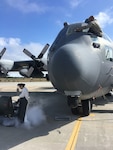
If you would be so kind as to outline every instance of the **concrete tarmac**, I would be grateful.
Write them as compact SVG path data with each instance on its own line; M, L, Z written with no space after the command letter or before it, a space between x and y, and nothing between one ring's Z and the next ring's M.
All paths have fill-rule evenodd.
M93 105L93 109L90 115L86 117L83 117L72 115L70 109L67 105L66 97L56 92L51 83L49 82L27 82L26 85L30 92L30 101L33 106L40 106L44 114L46 119L42 121L39 125L34 126L31 128L27 128L24 126L12 127L8 127L0 126L0 149L3 150L32 150L30 149L37 150L74 150L96 150L112 150L113 136L113 101L112 97L106 97L106 99L100 98L96 100ZM0 82L0 95L12 96L16 95L16 88L17 82L12 82L4 83Z
M50 82L37 82L39 83L31 82L27 82L26 85L30 92L30 99L31 103L35 106L41 106L41 107L46 118L46 120L41 123L41 124L30 129L29 128L21 127L8 127L0 126L0 134L1 132L0 140L0 144L1 150L23 150L32 150L30 149L37 150L60 150L65 149L66 146L69 138L71 134L73 127L74 123L75 125L74 119L75 121L77 117L72 115L70 110L67 105L66 97L57 93L55 89L53 87ZM13 82L11 83L7 83L3 82L5 83L0 83L0 95L14 96L16 93L17 83Z

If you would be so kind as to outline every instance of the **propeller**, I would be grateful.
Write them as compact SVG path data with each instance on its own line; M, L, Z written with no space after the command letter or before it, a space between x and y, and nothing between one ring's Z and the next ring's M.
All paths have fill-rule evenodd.
M6 75L8 72L1 64L0 67L0 71L1 75L2 73ZM6 50L5 46L0 53L0 60L4 54Z
M23 50L24 53L28 56L34 61L37 68L38 69L39 69L45 64L39 59L42 59L47 50L49 46L49 44L47 43L42 50L38 56L39 57L36 57L30 52L26 49ZM34 70L34 67L32 66L31 66L28 71L27 74L27 75L29 78Z

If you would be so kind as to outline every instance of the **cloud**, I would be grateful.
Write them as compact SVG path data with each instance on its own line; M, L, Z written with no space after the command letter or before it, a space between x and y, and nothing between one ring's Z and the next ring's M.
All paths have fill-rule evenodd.
M82 1L83 0L70 0L69 3L72 9L73 8L74 8L78 6Z
M48 7L46 5L35 2L30 2L30 0L6 0L6 3L10 6L14 8L19 10L20 11L24 13L32 13L33 12L42 13L48 10Z
M106 10L105 12L99 12L99 14L94 17L98 20L98 21L102 28L107 27L105 26L109 25L113 23L113 15L112 11L113 11L112 9L108 9L110 10Z
M17 61L22 60L29 60L30 58L23 53L23 49L25 48L32 52L32 54L38 56L38 55L44 46L45 45L43 45L39 43L32 42L28 43L23 43L22 44L21 39L17 38L12 38L12 37L10 38L0 37L0 51L4 48L2 47L6 47L7 51L6 49L6 52L3 57L4 59L8 59Z

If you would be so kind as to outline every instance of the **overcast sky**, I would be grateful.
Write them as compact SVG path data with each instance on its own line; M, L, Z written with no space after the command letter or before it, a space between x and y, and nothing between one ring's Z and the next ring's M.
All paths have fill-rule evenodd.
M0 49L1 49L6 46L7 50L3 57L5 59L17 60L30 59L22 52L23 48L26 48L32 52L33 54L38 55L42 48L46 43L52 44L52 43L60 30L61 30L65 21L71 23L84 21L85 19L91 15L94 15L102 27L103 31L113 40L113 1L111 0L105 0L107 1L99 0L55 0L1 0L0 3L0 19L1 17L0 26Z

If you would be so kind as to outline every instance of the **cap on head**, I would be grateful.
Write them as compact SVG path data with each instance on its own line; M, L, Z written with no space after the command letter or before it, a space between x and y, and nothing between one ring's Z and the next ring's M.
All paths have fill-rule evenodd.
M91 21L93 21L95 19L94 16L90 16L89 19Z
M66 22L64 22L64 27L68 26L68 23Z
M23 83L18 83L17 86L23 86L24 88L25 84Z

